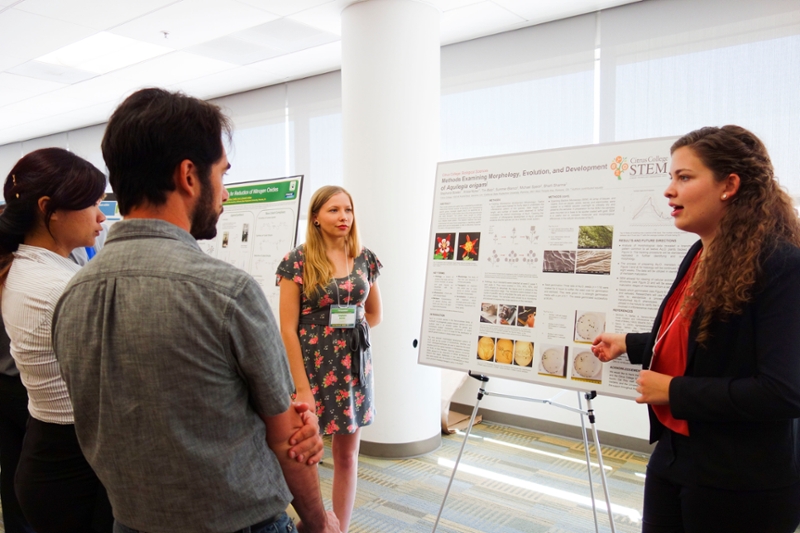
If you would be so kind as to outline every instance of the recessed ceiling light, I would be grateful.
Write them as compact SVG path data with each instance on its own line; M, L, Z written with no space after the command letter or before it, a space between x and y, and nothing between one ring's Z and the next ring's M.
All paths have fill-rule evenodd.
M162 55L172 52L172 48L152 44L106 32L101 32L94 35L37 58L37 61L61 66L65 66L100 74L106 73Z

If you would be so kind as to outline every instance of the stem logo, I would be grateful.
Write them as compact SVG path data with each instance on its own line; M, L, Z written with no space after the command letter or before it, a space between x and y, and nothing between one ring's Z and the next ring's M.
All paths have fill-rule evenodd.
M610 169L614 171L614 175L620 180L622 179L622 173L629 169L629 165L627 161L627 157L617 156L610 165Z

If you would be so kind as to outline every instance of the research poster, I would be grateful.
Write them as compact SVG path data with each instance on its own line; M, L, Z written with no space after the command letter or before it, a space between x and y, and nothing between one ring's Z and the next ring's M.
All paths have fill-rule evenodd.
M201 248L210 255L244 270L253 276L262 288L278 321L279 289L276 285L275 271L283 257L295 246L303 175L279 179L250 182L226 186L229 196L217 225L217 234L214 239L199 241Z
M682 258L697 236L675 230L668 202L663 193L668 185L671 137L447 162L438 164L428 258L419 363L575 390L591 390L607 395L635 399L635 381L641 368L630 364L625 356L604 365L591 354L591 342L600 332L650 332L660 302L667 293Z

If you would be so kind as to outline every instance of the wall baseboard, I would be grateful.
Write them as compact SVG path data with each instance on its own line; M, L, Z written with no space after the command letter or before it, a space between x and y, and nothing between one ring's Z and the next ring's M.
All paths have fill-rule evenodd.
M393 459L403 459L421 456L436 450L441 446L441 434L437 434L429 438L421 441L404 443L379 443L362 440L360 444L360 454L376 458Z
M478 412L484 420L531 430L546 433L582 440L581 427L561 423L516 415L488 409L479 408ZM654 448L647 440L598 430L599 439L602 446L611 446L628 450L639 453L650 454ZM453 411L466 414L471 414L474 406L453 402L449 408ZM590 434L588 439L592 442L591 429L587 423L587 430Z

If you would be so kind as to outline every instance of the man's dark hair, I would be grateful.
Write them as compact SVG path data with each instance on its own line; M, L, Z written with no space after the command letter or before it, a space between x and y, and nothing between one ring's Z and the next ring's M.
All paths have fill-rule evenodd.
M147 203L157 206L166 203L167 192L175 189L173 178L176 167L184 160L190 160L197 167L200 181L204 186L208 184L212 164L220 160L223 154L222 133L230 140L231 129L229 120L216 105L181 93L174 93L158 88L141 89L131 95L115 110L108 123L102 142L103 156L109 171L109 180L117 199L120 212L124 217L134 207Z

